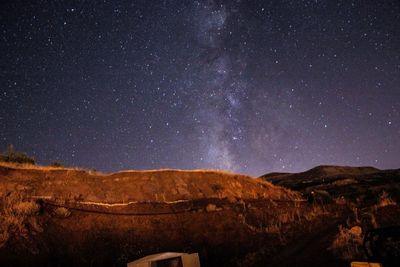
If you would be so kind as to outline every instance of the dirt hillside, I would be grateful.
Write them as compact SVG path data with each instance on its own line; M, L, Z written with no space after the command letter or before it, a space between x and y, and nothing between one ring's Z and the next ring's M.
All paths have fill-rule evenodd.
M371 167L320 166L301 173L276 173L266 174L258 179L270 182L299 192L311 203L319 205L331 205L344 206L351 210L347 215L346 223L341 223L334 238L331 242L331 248L336 257L348 260L367 260L368 256L372 261L381 262L385 266L397 266L400 261L400 169L390 170L381 170ZM371 246L365 248L364 244ZM365 249L369 250L367 256Z
M305 196L309 195L312 191L319 192L327 192L330 198L334 198L343 197L349 200L358 202L360 206L366 205L376 204L377 197L384 192L388 193L396 202L400 202L400 169L390 170L381 170L371 167L354 167L332 166L319 166L304 172L298 173L274 173L263 175L258 179L271 182L274 184L300 192Z
M196 171L170 170L126 171L110 174L104 174L82 170L49 168L45 169L7 167L0 165L1 195L13 191L22 191L32 196L41 196L47 198L70 200L76 199L95 202L106 202L110 203L117 202L142 201L175 201L185 199L196 199L216 197L221 198L260 198L291 199L302 198L298 194L286 189L277 187L268 182L258 181L246 176L215 171L206 171L202 170Z
M322 231L325 226L321 222L327 218L337 217L339 212L331 213L328 207L323 208L306 203L300 193L246 176L215 171L183 171L179 170L127 171L110 174L104 174L76 169L53 168L3 164L0 169L0 266L125 266L128 262L149 254L170 251L199 252L202 266L262 266L282 247L289 243L302 238L316 227Z

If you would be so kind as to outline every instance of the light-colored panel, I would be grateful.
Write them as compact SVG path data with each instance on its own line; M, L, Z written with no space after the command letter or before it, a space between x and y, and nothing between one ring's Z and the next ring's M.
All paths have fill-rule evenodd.
M376 263L362 262L351 262L351 267L381 267L383 266L379 263Z
M198 253L192 253L194 254L182 255L182 257L183 267L200 267L200 262L199 258Z

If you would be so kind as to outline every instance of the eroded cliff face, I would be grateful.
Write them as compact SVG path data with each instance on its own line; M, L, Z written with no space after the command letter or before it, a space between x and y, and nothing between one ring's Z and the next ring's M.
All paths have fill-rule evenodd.
M202 266L255 266L264 264L285 245L317 228L331 227L338 212L304 202L300 194L253 178L240 175L210 171L184 171L168 170L137 172L123 172L107 175L87 172L82 170L38 168L34 169L0 166L1 211L0 266L124 266L129 262L149 254L167 251L199 252ZM327 224L321 223L326 217L330 218Z

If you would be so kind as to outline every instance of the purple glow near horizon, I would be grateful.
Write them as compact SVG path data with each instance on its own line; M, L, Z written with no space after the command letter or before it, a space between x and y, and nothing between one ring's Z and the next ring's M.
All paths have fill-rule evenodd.
M58 160L69 166L81 166L100 170L176 168L185 169L217 168L254 175L275 171L300 171L322 164L353 165L369 165L381 168L399 168L400 162L400 1L344 1L42 1L34 5L17 1L3 1L0 5L1 34L0 51L0 149L4 151L9 143L35 157L39 163L46 164Z

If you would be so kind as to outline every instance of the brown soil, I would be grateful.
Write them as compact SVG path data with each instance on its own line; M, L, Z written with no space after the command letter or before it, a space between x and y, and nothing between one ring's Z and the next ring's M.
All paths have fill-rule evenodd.
M350 262L340 260L332 250L328 250L339 229L339 225L348 226L353 222L365 218L354 214L353 206L333 202L320 204L307 202L303 197L304 191L296 192L252 177L215 171L182 171L178 170L138 171L128 171L111 174L105 174L75 169L0 165L0 266L126 266L126 263L149 254L167 251L199 252L202 266L346 266ZM394 211L392 204L386 201L384 205L375 208L372 217L380 212L382 220L389 217L384 215ZM329 187L345 188L351 182L334 179L329 181ZM357 170L351 172L351 179L357 180ZM375 170L368 169L369 175L375 174ZM327 185L319 182L318 187ZM371 176L369 181L377 180Z

